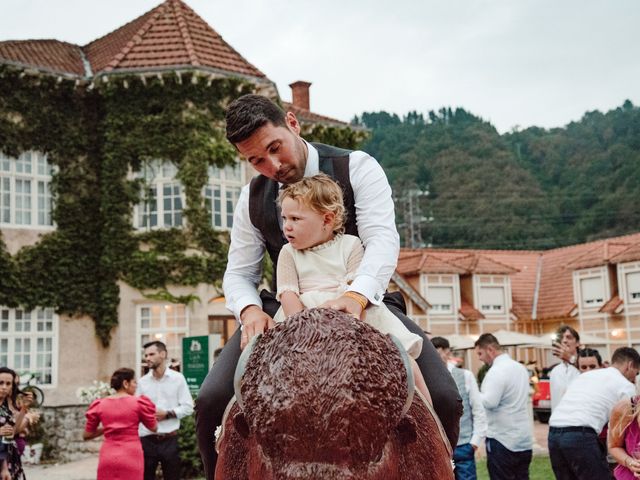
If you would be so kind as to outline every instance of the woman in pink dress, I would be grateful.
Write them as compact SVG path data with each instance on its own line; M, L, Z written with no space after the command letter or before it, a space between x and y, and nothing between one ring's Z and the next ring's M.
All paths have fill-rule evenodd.
M614 458L618 464L614 472L614 476L616 480L634 480L640 477L640 396L635 396L628 399L621 400L612 410L610 415L608 435L608 446L609 452Z
M157 422L155 416L156 407L149 398L142 396L134 396L137 384L133 370L126 368L122 368L115 371L111 379L111 387L116 390L115 394L109 397L95 400L90 406L86 414L87 420L83 438L88 440L104 434L105 439L100 451L97 480L143 480L144 464L143 452L138 433L138 426L141 422L154 433L157 429Z

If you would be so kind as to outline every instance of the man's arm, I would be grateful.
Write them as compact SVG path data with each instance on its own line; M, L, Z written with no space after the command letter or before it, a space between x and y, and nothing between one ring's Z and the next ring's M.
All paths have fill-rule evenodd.
M241 313L251 304L262 308L262 303L257 292L257 287L262 279L262 264L265 248L264 239L259 231L251 223L249 215L249 184L242 189L234 214L233 225L230 236L231 241L229 250L227 267L223 279L223 290L225 295L227 308L232 311L237 319L241 321Z
M487 422L485 410L482 404L482 401L475 377L472 372L464 369L465 381L465 385L467 388L472 412L473 422L473 431L470 443L474 446L474 450L478 448L487 434Z
M354 280L349 290L357 292L365 296L371 304L379 305L392 275L396 268L399 251L399 237L395 224L395 214L391 188L385 173L377 161L369 155L363 152L353 152L350 156L350 179L354 194L358 234L364 246L365 251Z
M187 384L185 377L181 374L179 374L178 379L178 390L177 394L178 400L178 406L173 408L172 411L176 418L180 419L190 415L193 413L193 402L192 397Z
M500 372L493 371L489 370L483 379L480 394L480 398L485 409L494 409L498 406L503 395L504 386L504 382L501 378Z

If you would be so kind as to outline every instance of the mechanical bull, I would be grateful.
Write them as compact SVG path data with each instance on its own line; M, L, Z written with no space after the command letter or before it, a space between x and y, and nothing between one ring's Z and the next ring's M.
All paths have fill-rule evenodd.
M406 354L393 339L348 315L328 309L310 309L295 315L267 332L247 347L241 356L235 379L236 396L227 409L223 423L223 431L217 443L219 454L216 471L216 480L382 480L453 479L450 447L433 409L414 392L411 368Z

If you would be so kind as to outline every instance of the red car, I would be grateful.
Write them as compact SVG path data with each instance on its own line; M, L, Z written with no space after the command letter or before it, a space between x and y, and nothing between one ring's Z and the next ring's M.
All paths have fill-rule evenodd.
M540 379L537 385L535 393L533 395L532 399L534 415L540 423L548 423L551 412L550 389L550 379Z

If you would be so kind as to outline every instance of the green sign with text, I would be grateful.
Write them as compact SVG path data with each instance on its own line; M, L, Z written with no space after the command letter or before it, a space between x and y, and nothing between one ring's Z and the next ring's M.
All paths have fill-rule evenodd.
M182 341L183 362L182 363L184 375L191 392L197 393L207 374L210 366L209 341L209 335L200 336L184 337Z

